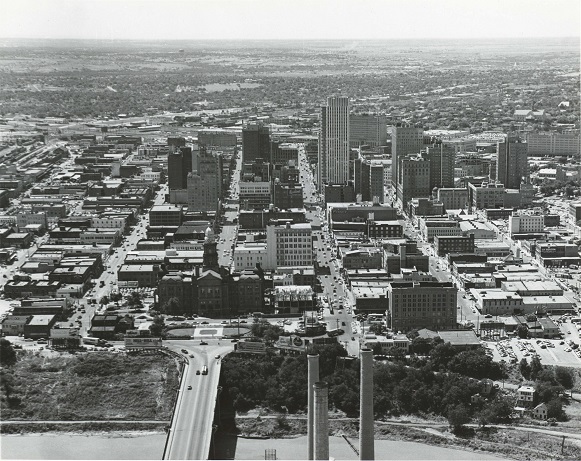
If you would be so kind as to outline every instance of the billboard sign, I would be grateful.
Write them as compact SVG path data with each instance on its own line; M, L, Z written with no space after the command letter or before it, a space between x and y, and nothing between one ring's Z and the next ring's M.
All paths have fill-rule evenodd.
M158 349L162 347L162 339L155 337L133 337L129 338L125 337L125 347L128 349Z

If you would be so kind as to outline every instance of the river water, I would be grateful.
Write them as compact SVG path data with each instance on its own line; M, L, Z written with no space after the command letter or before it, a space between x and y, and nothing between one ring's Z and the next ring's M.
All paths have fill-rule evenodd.
M88 459L99 460L133 460L137 459L148 460L161 459L166 438L164 433L101 433L92 435L70 434L46 434L12 435L0 437L0 459L31 460L84 460ZM466 451L411 442L375 440L376 459L395 460L507 460L490 454ZM291 439L270 439L262 440L238 438L223 448L221 454L224 459L237 459L241 460L264 459L266 449L275 449L278 460L306 458L306 437L302 436ZM330 445L330 456L338 460L354 460L358 458L342 438L332 436L329 441ZM357 446L357 441L353 438L352 442Z
M85 435L77 434L42 434L8 435L0 437L0 459L55 460L83 460L87 459L100 460L161 460L166 438L166 434L162 432L142 433L134 433L116 432Z

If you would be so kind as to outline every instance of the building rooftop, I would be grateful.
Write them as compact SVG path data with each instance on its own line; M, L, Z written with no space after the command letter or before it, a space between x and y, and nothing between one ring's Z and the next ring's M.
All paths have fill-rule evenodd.
M480 346L480 341L473 330L452 330L450 331L438 331L438 335L445 343L449 343L453 346Z
M33 315L29 323L27 324L30 326L47 326L52 322L55 317L54 315Z
M163 205L155 205L152 207L150 212L171 212L182 211L182 207L177 205L173 205L165 204Z

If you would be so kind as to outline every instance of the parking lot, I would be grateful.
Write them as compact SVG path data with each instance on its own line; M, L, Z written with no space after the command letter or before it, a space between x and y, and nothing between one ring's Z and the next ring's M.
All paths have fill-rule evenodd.
M538 357L543 365L554 365L581 368L581 349L572 349L567 345L567 340L559 339L529 339L525 340L517 338L513 338L500 341L483 341L483 345L490 351L495 361L500 361L518 363L524 358L530 361L534 356Z

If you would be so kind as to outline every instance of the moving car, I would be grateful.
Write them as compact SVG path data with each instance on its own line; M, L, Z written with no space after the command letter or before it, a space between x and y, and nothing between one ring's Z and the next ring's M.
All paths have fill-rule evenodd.
M187 390L192 390L192 386L190 384L187 388Z

